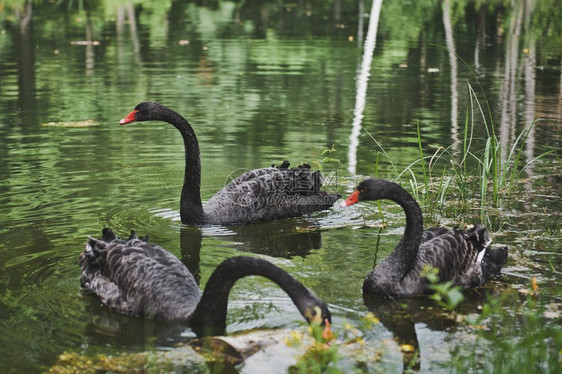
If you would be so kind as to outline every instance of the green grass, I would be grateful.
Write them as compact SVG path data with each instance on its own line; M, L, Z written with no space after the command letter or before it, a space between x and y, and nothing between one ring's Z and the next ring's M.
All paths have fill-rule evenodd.
M396 173L395 180L403 184L409 185L412 195L424 207L430 221L439 213L449 212L456 216L459 212L448 209L447 204L450 198L454 199L456 206L462 208L472 201L478 200L481 221L490 224L487 213L489 207L499 207L505 204L509 205L511 195L516 188L523 173L528 166L552 152L545 152L523 164L522 158L527 138L536 121L528 124L518 136L513 144L504 152L501 144L496 137L491 115L487 115L471 85L468 84L470 103L465 118L463 137L459 142L463 146L460 155L456 150L457 144L438 146L431 155L424 152L423 127L417 122L417 137L419 157L400 171L398 164L392 159L377 139L367 132L378 148L376 168L383 158ZM478 138L474 136L477 123L482 124L486 138Z

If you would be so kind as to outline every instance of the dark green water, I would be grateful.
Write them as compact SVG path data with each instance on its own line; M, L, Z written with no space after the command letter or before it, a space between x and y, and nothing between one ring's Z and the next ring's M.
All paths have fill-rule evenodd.
M119 127L119 121L141 101L151 100L167 105L188 118L197 132L201 150L203 201L213 195L232 175L288 159L295 164L323 160L322 150L336 148L329 156L341 162L323 164L331 189L346 195L362 177L376 174L394 180L398 174L386 158L377 156L379 141L400 171L419 158L416 123L420 123L425 154L431 154L439 147L451 147L453 154L461 151L466 111L471 108L469 84L477 91L481 106L488 102L498 140L508 151L526 125L539 118L526 140L521 157L522 166L545 152L552 152L524 169L511 197L484 211L496 243L510 246L510 257L503 276L490 284L489 291L497 295L528 286L532 277L537 277L543 294L560 310L562 178L560 169L562 101L561 67L562 39L558 21L562 7L557 1L525 2L513 7L456 2L447 13L440 3L405 5L398 1L384 1L369 76L361 76L363 41L367 34L371 2L334 1L294 3L262 2L148 2L135 6L126 3L66 2L25 5L23 1L0 3L0 337L0 373L40 372L48 369L64 351L87 355L166 350L195 336L188 328L158 324L112 313L80 292L78 258L89 235L96 236L106 225L125 237L131 228L177 255L194 271L200 271L202 286L220 261L238 254L257 253L289 271L330 305L337 333L345 321L355 325L368 310L360 293L363 279L373 266L375 241L379 240L378 260L390 252L401 236L404 219L399 209L384 208L386 227L379 231L380 217L376 204L366 204L345 210L334 209L303 218L250 226L194 228L180 225L178 209L184 164L182 140L173 126L155 122ZM383 351L380 370L403 370L399 344L417 339L421 354L420 371L446 370L452 346L473 336L461 324L447 323L423 314L402 322L377 325L368 338L372 351ZM231 294L227 333L232 334L258 329L292 329L300 326L301 316L286 295L270 282L253 277L239 282ZM479 200L457 203L452 195L446 210L423 209L432 222L450 226L480 221ZM481 114L474 109L473 150L483 150L485 131ZM467 301L462 313L478 313L484 298ZM359 111L362 115L356 150L350 136ZM366 83L365 104L357 107L359 87ZM351 354L343 359L350 368L359 359ZM282 357L281 373L295 359ZM458 58L451 59L446 47L454 46ZM421 168L413 169L417 180L422 181ZM400 179L405 187L411 175L406 174ZM78 122L88 120L89 126L77 127Z

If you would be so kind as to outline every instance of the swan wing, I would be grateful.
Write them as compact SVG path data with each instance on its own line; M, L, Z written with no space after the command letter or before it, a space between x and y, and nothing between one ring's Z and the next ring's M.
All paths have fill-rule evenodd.
M213 223L238 223L255 222L294 217L331 207L340 196L320 191L324 179L319 171L312 172L307 164L292 169L275 167L258 169L247 172L236 178L221 190L207 202L204 208L206 216Z
M291 195L298 194L303 195L307 195L320 192L324 179L320 171L312 171L309 165L305 164L289 169L288 163L284 163L279 167L274 167L255 169L244 173L233 180L221 190L223 192L240 193L240 188L246 191L246 184L249 184L251 190L255 196L265 196L282 192Z
M484 281L480 264L479 257L484 255L490 242L488 230L482 224L468 230L436 231L437 235L421 243L416 263L417 273L421 272L424 264L428 264L439 270L440 282L453 281L459 285L466 287L473 287L482 284Z
M450 230L447 229L443 227L438 227L436 228L430 228L423 231L422 236L421 242L424 243L422 242L428 241L441 235L450 233Z
M161 247L136 239L125 241L117 239L108 243L91 237L80 257L80 265L82 270L81 279L82 286L85 291L96 296L106 305L117 311L130 315L167 320L184 320L193 312L200 298L200 291L192 275L182 263L173 255Z

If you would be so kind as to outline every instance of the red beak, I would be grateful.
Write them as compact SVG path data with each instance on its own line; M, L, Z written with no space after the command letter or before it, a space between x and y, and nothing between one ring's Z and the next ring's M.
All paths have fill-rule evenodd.
M347 206L352 205L359 202L360 201L359 198L360 191L359 190L355 190L345 201L345 205Z
M327 318L325 320L324 319L325 327L323 331L322 336L325 340L329 341L334 339L334 334L332 330L331 329L331 325L328 319Z
M139 110L134 110L130 113L124 118L120 120L120 124L122 125L136 121L135 120L135 115L138 111Z

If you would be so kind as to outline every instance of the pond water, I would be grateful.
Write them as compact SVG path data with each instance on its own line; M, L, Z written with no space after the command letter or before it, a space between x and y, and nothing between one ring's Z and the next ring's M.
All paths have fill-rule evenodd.
M184 163L182 139L173 127L159 121L120 126L118 121L144 100L158 101L184 115L194 126L201 148L203 201L212 196L225 182L247 170L282 162L322 164L328 189L346 195L363 177L375 175L398 181L411 190L412 175L423 185L423 170L418 164L398 179L398 173L419 159L418 124L425 156L447 146L454 160L461 160L466 119L474 124L471 148L479 157L486 146L486 124L493 127L505 159L514 145L522 147L518 177L509 193L494 202L486 200L481 210L480 191L472 191L462 201L452 187L445 203L436 208L429 199L422 202L427 224L454 226L485 221L497 244L508 245L510 257L502 275L477 293L467 295L459 314L479 314L488 293L498 296L529 288L533 276L554 314L543 323L560 326L562 174L560 166L562 102L562 35L558 21L562 7L557 1L480 4L476 2L384 2L376 25L370 2L337 0L296 2L160 1L123 2L0 2L0 348L0 373L45 372L65 353L117 355L138 352L166 352L196 336L187 326L165 325L113 313L80 291L78 257L89 235L96 236L107 226L123 237L132 229L181 258L204 285L214 268L224 259L241 254L259 255L287 270L330 305L335 333L342 335L346 322L356 327L371 309L382 321L367 334L364 354L343 354L343 368L352 368L367 356L368 370L401 372L412 357L402 345L412 344L420 353L413 370L446 372L455 345L473 341L475 332L442 311L436 318L426 300L411 300L403 304L366 306L360 288L375 259L375 245L379 247L378 260L387 255L401 238L404 221L401 210L390 204L383 205L383 221L377 204L361 204L345 210L333 209L302 218L255 225L191 227L180 224L178 210ZM271 282L255 277L238 281L230 297L227 334L242 334L257 330L287 330L300 328L302 318L288 297ZM186 357L184 371L214 371L212 365ZM285 372L296 357L281 355L272 371ZM455 173L446 161L435 170L435 180ZM536 119L523 144L516 138ZM242 364L233 370L260 372ZM517 311L517 298L504 308ZM404 316L385 320L384 315Z

